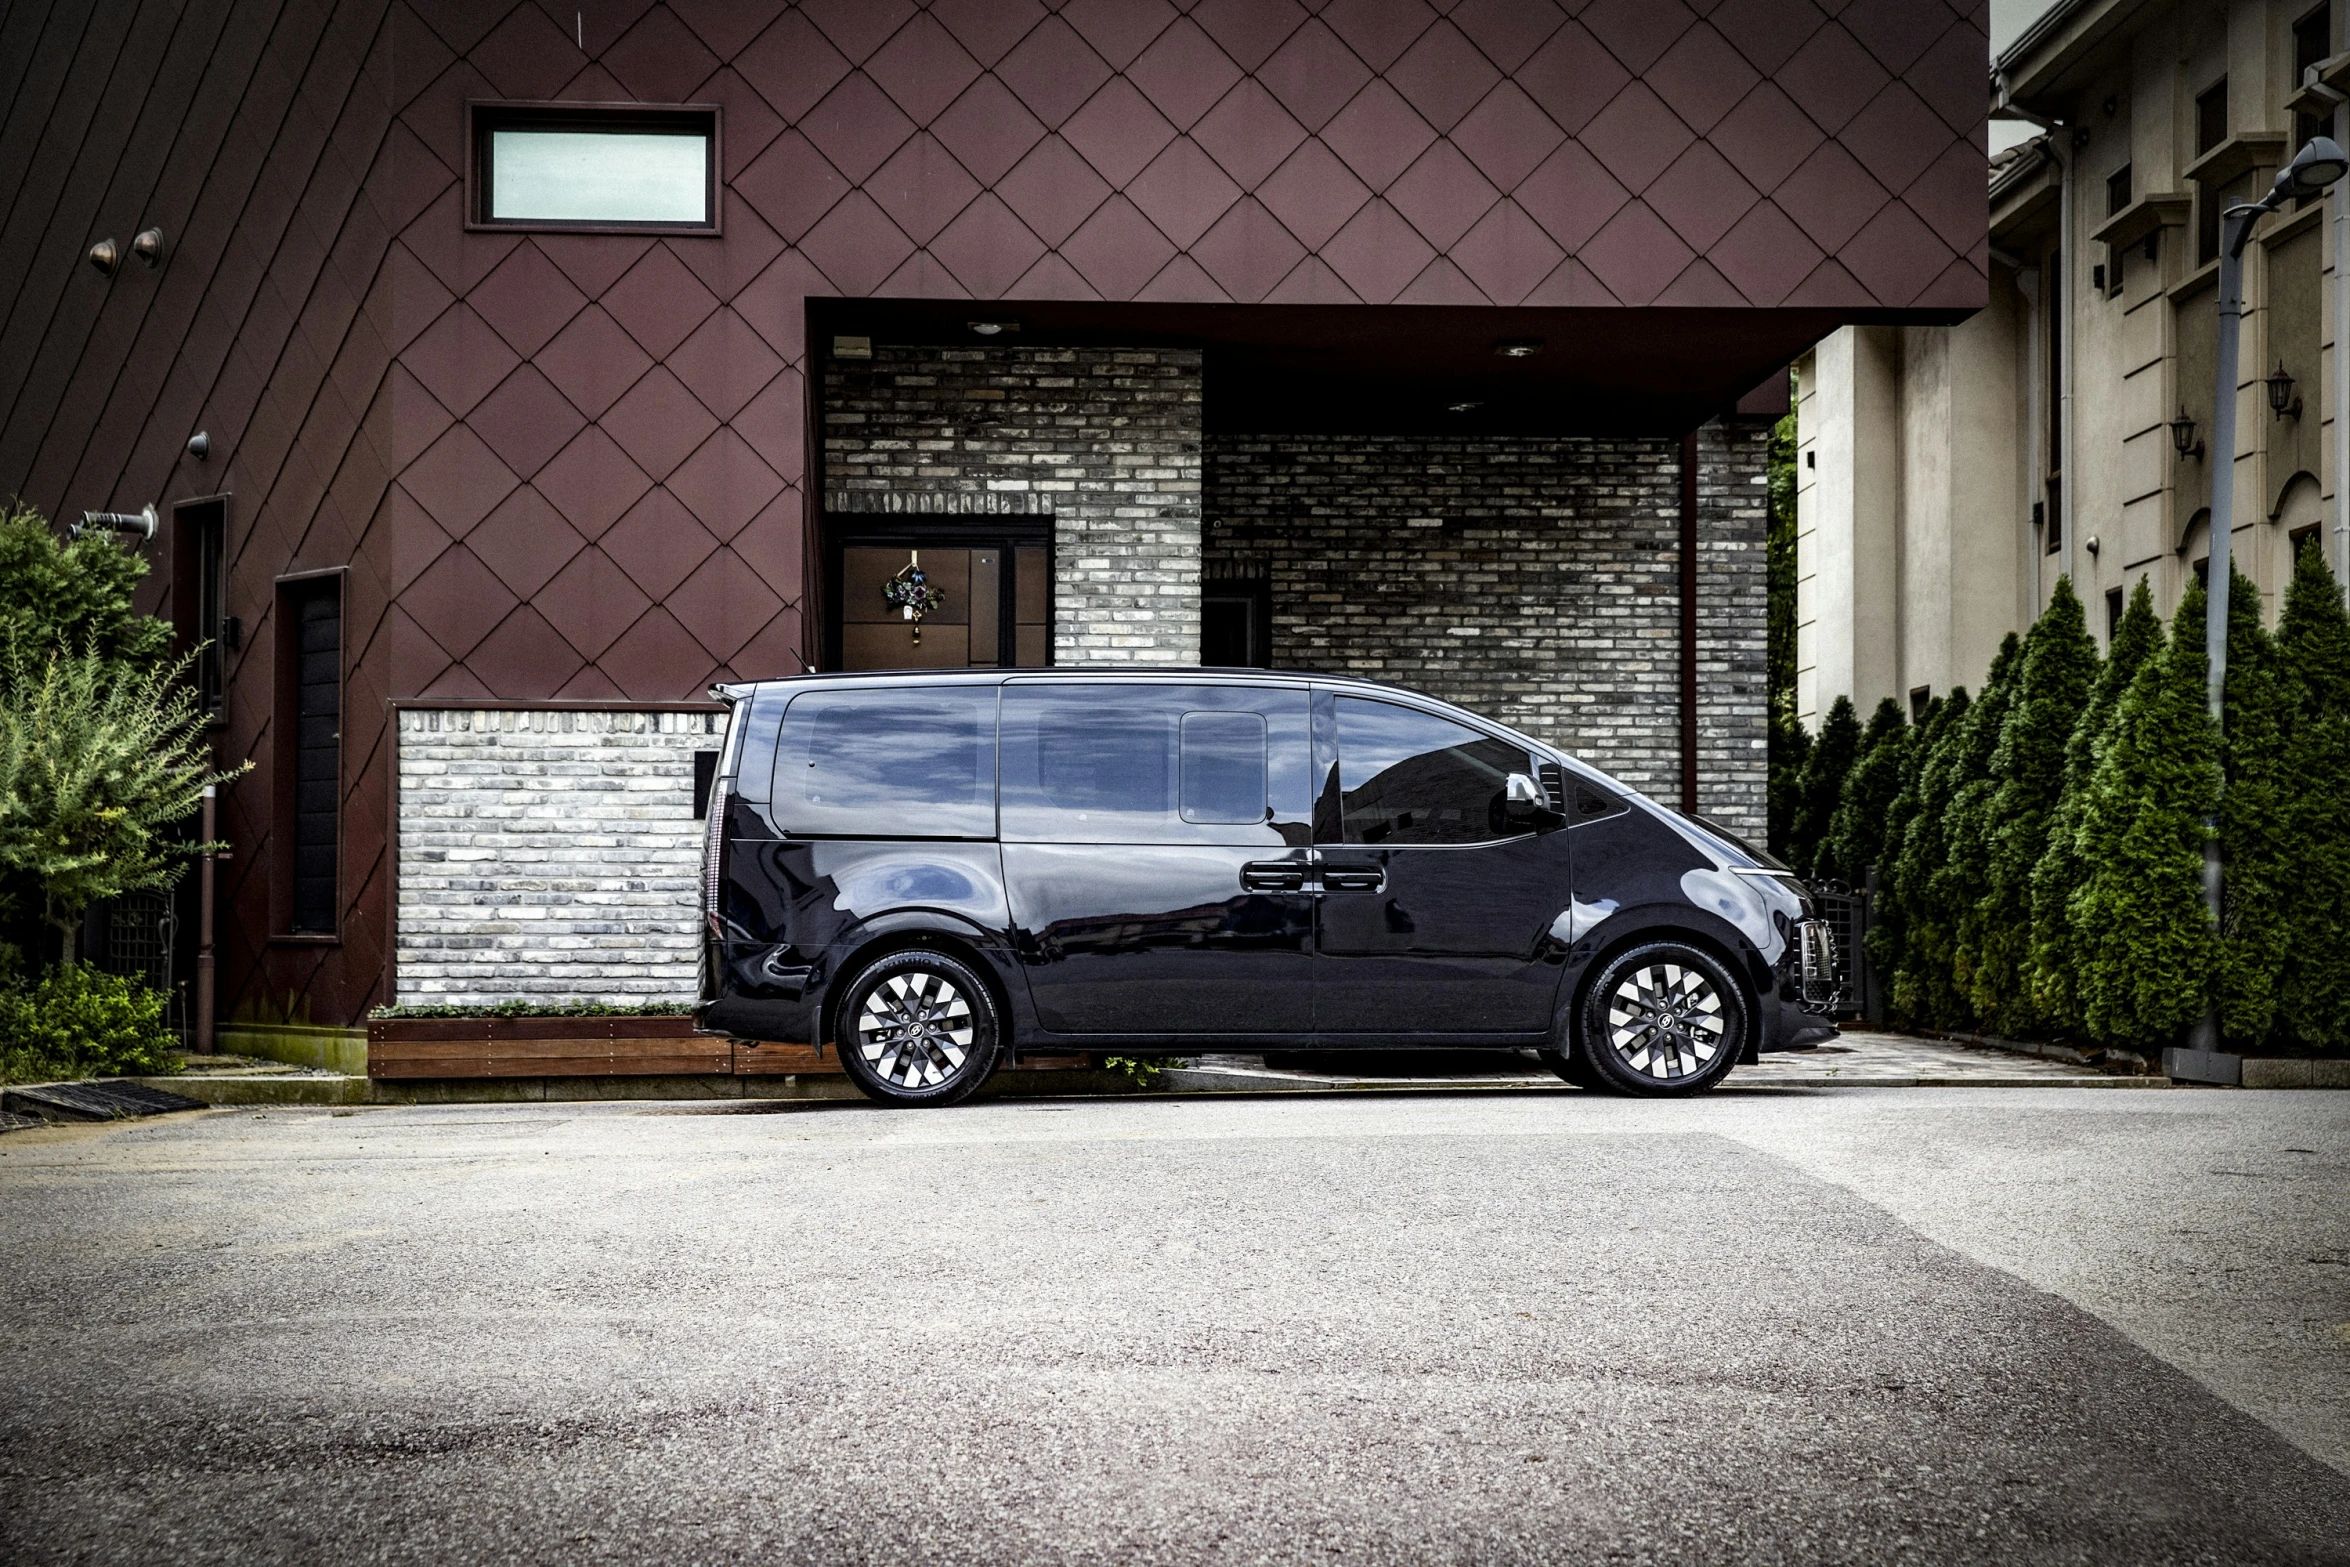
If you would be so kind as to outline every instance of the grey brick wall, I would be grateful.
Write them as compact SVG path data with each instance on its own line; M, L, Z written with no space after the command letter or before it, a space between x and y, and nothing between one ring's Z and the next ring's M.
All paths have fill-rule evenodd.
M693 752L719 747L722 717L704 713L437 710L408 708L399 711L396 999L401 1004L488 1003L511 999L690 1000L695 992L701 823L692 817Z
M1205 559L1210 576L1262 574L1271 582L1274 664L1351 673L1410 686L1495 717L1581 756L1669 804L1679 801L1679 441L1668 438L1555 437L1215 436L1207 446ZM1766 431L1711 425L1699 440L1699 740L1701 809L1759 837L1764 825L1764 568Z
M1201 356L1197 350L1090 348L946 348L876 346L872 360L829 360L825 368L823 428L825 506L831 512L927 512L1050 515L1055 545L1053 656L1056 663L1190 664L1198 662L1201 462Z

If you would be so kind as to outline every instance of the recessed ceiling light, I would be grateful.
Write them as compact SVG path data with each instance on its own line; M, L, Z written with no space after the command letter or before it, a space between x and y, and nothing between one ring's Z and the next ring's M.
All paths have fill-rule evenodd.
M1463 401L1447 405L1447 411L1455 413L1465 413L1478 409L1484 405L1478 401Z
M990 337L1020 330L1018 321L972 321L968 323L970 330L976 334Z
M1516 359L1528 358L1540 353L1544 345L1544 340L1539 338L1501 340L1494 345L1493 352L1500 357Z

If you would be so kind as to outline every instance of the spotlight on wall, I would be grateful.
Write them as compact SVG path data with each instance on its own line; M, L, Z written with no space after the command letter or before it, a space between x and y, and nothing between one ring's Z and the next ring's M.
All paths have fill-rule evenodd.
M161 264L164 252L164 235L160 227L151 227L136 235L131 245L132 254L150 269Z
M1542 338L1523 338L1497 341L1492 350L1497 356L1509 359L1523 359L1532 357L1540 353L1545 345Z
M2084 541L2086 550L2093 558L2099 553L2101 546L2101 540L2099 536L2091 535Z
M2277 370L2263 379L2272 416L2279 419L2286 417L2299 418L2303 411L2303 401L2293 393L2295 382L2280 360Z
M131 514L85 511L79 521L68 530L77 538L93 532L110 532L123 535L136 535L143 541L152 541L160 524L155 505L147 504L138 514Z
M88 262L103 274L111 277L119 268L121 255L116 243L110 237L93 244L85 255Z
M968 323L969 330L978 335L985 337L993 337L1009 333L1017 333L1020 329L1020 322L1013 320L975 320Z
M186 444L186 449L190 456L200 462L208 459L211 448L211 444L208 432L200 431L190 437Z
M2190 457L2201 459L2205 454L2203 443L2197 439L2197 422L2188 415L2182 406L2178 416L2168 423L2175 452L2182 459Z

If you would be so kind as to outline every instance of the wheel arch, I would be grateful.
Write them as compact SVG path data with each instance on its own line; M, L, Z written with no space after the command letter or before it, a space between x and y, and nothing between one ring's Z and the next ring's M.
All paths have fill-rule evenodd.
M1008 988L978 930L933 922L907 923L893 921L862 930L833 965L834 979L827 985L817 1018L818 1043L839 1047L839 1009L855 978L872 963L904 950L932 950L958 959L978 975L996 1009L1001 1048L1008 1053L1014 1049L1018 1033Z

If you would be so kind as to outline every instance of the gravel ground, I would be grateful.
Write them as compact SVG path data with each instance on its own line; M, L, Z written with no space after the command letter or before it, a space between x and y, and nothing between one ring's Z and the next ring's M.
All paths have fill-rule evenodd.
M217 1112L126 1126L13 1133L0 1150L0 1561L2350 1562L2350 1094L1883 1089L1759 1092L1654 1106L1568 1094L994 1103L934 1114L837 1107L579 1105Z

